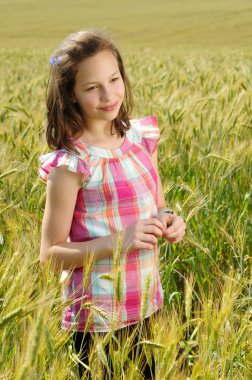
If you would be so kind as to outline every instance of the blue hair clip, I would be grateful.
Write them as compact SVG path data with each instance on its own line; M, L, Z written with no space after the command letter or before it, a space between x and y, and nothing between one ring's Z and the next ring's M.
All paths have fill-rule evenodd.
M51 57L50 59L50 63L53 65L58 65L60 63L58 59L60 57Z

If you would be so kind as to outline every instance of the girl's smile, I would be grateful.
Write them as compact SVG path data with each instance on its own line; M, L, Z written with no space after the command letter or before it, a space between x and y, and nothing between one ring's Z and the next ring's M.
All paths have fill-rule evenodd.
M109 111L114 110L117 106L118 103L116 102L117 103L104 107L100 108L105 111Z

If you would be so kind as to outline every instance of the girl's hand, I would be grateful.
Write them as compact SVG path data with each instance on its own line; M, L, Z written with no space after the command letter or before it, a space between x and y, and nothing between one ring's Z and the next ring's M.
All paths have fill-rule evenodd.
M157 215L157 219L163 223L164 228L164 232L162 236L165 239L170 243L176 243L182 240L185 234L186 227L186 223L184 221L182 217L174 215L170 213L160 213Z
M165 229L162 222L156 218L151 218L149 219L143 219L136 222L132 224L125 228L124 232L124 236L122 246L122 250L127 253L138 249L153 249L153 246L157 244L157 239L162 237Z

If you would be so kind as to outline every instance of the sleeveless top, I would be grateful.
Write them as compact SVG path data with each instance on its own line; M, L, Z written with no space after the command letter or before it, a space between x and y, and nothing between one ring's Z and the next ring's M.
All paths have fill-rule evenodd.
M152 115L137 119L130 119L131 128L126 133L125 139L120 147L112 149L103 149L92 146L86 146L78 138L71 138L80 155L78 155L66 149L61 149L39 156L40 164L38 172L41 181L46 182L51 169L65 164L71 172L82 173L84 182L78 192L68 242L84 242L125 230L127 226L138 220L156 217L158 199L157 174L149 158L156 149L160 133L156 117ZM62 329L95 332L104 332L109 331L111 327L118 329L136 323L142 318L147 318L160 308L163 303L163 291L160 280L157 244L151 249L141 249L117 256L117 264L112 256L102 260L95 261L92 266L87 265L73 270L63 270L62 275L62 295L66 305L62 318Z

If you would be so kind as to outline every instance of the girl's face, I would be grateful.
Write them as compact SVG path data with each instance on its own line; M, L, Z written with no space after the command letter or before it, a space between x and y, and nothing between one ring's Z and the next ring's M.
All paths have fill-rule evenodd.
M85 59L78 64L78 71L75 78L75 85L73 91L73 97L79 106L84 120L87 125L91 122L100 120L107 121L111 121L116 118L123 101L125 92L124 83L120 73L117 60L111 52L106 50L98 53L91 57Z

